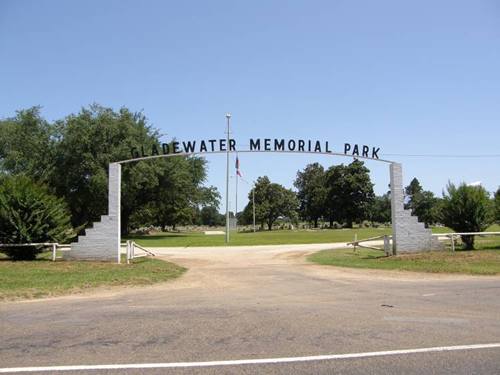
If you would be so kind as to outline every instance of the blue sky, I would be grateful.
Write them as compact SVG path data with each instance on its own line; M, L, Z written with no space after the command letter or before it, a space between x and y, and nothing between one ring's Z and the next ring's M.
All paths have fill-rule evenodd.
M405 182L417 176L425 188L440 195L447 181L480 181L491 192L500 184L500 158L440 158L395 156L387 154L500 154L500 3L496 1L181 1L7 1L0 1L0 117L12 116L19 109L41 104L45 118L56 120L93 102L116 108L126 106L133 110L143 110L153 125L169 135L185 140L224 137L225 113L232 112L234 137L243 145L249 137L306 138L328 140L338 148L345 142L380 146L382 157L402 162ZM272 180L290 187L297 171L310 162L318 161L326 166L349 162L346 158L288 155L240 154L241 170L248 182L266 173ZM224 192L225 157L209 156L209 182ZM389 181L388 167L382 163L368 162L377 193L385 192ZM239 210L245 205L248 187L240 183Z

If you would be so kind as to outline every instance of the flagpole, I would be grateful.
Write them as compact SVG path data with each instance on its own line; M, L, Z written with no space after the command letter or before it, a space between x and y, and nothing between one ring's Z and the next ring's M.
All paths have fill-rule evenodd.
M237 227L238 223L237 219L238 207L238 182L239 178L238 171L236 173L236 184L235 209L235 214L236 230L237 232Z
M253 231L254 233L256 232L256 228L255 211L255 184L254 182L254 186L252 190L252 199L253 217Z
M227 131L226 144L227 148L226 157L226 227L225 244L229 243L229 150L230 126L230 122L231 114L227 112L226 116L227 122Z

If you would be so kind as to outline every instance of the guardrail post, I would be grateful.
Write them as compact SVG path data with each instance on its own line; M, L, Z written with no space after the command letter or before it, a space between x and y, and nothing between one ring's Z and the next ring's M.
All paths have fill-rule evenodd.
M357 233L355 233L354 236L353 247L353 251L356 252L357 238Z
M52 261L56 262L56 255L57 245L58 244L54 243L52 245Z
M130 256L130 240L127 240L126 243L126 260L127 264L129 264Z
M451 248L453 252L455 251L454 236L453 234L450 235L451 243Z
M393 255L392 254L392 252L390 248L389 238L388 235L384 235L383 242L384 240L384 251L386 255L387 256Z

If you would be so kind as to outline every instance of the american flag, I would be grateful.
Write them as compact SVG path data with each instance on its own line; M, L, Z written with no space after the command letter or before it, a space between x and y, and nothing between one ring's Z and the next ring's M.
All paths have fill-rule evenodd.
M237 176L242 177L240 170L240 165L238 155L236 158L235 169L236 167L236 172Z

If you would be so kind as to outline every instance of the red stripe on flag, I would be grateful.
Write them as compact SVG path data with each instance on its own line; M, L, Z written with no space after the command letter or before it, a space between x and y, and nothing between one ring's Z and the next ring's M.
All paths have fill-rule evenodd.
M241 173L239 169L240 165L238 156L237 158L236 156L236 164L235 162L236 174L240 177L242 177Z

